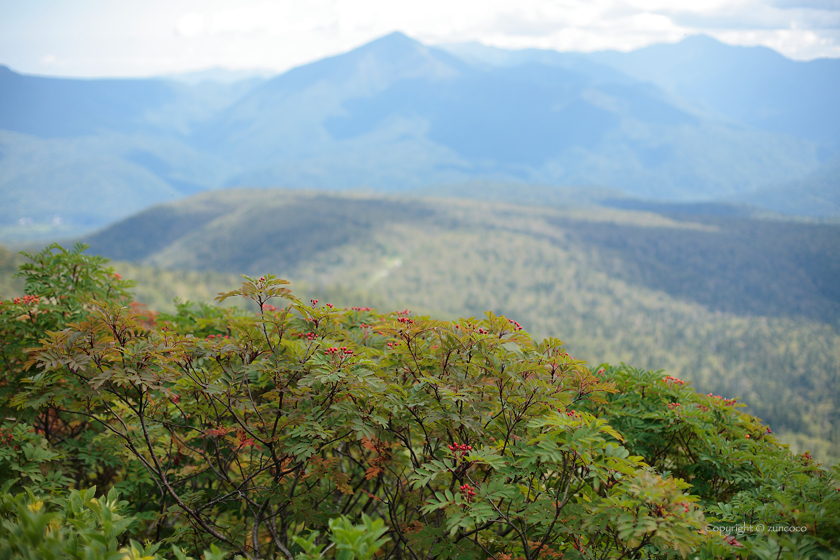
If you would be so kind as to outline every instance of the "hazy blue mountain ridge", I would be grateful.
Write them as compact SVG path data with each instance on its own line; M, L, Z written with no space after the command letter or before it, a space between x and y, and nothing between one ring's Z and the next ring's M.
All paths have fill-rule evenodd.
M302 67L271 80L225 111L203 133L224 153L243 153L252 161L269 160L273 163L248 170L227 181L226 185L273 186L279 185L344 188L361 185L389 191L476 178L547 184L595 184L612 186L638 196L678 199L706 199L752 190L771 181L800 176L818 166L815 146L788 136L770 135L715 119L672 103L672 96L652 85L622 76L614 84L603 81L617 72L601 72L598 78L559 65L530 62L502 67L457 60L440 49L427 47L401 34L392 34L351 52Z
M823 145L821 152L824 158L840 149L840 105L836 102L840 94L840 59L820 59L809 61L793 61L766 47L742 47L726 45L706 36L693 36L673 45L654 45L627 53L607 52L591 54L592 60L607 64L635 78L649 81L683 98L744 124L769 131L797 136Z
M560 53L555 51L535 49L512 51L471 43L441 46L446 50L472 63L486 66L507 67L536 63L578 70L603 82L618 83L623 79L630 83L640 80L654 84L665 92L673 94L672 100L688 102L700 110L756 128L805 138L825 146L821 152L825 157L840 150L840 106L835 102L840 94L840 59L818 59L810 61L794 61L769 48L727 45L707 36L689 36L676 44L657 44L629 52L607 51L588 53Z
M213 188L236 186L337 189L364 188L392 192L469 182L616 188L631 197L676 201L709 201L756 193L748 202L760 205L762 189L801 181L819 172L820 164L840 150L837 97L838 60L794 62L766 49L730 47L708 38L690 38L676 45L661 45L629 53L562 53L534 50L508 51L475 45L429 47L396 32L349 52L304 65L268 80L251 76L239 81L203 79L201 73L181 79L120 79L88 80L24 76L0 67L0 194L9 202L0 220L0 238L27 237L29 222L47 224L58 221L80 227L103 225L157 203Z
M812 174L804 178L783 184L764 188L753 192L738 195L732 198L732 202L754 205L758 205L778 213L821 218L840 216L840 157L835 157Z
M10 240L52 235L65 236L98 227L160 202L166 202L216 186L232 172L229 162L198 151L191 145L191 127L236 99L262 81L252 79L231 84L204 82L192 85L161 79L117 79L95 80L24 76L0 66L0 194L6 202L0 218L0 236Z

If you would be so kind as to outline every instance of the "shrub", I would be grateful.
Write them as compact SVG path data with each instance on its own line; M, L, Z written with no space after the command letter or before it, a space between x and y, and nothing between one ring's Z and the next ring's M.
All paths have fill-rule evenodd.
M736 401L697 395L678 380L625 367L592 369L567 354L559 340L533 341L515 321L487 313L483 320L438 321L404 312L384 314L365 308L343 309L301 301L276 277L245 278L242 287L217 298L244 297L257 303L260 313L182 304L175 315L152 315L133 308L94 266L89 275L104 281L74 292L74 311L53 319L54 327L37 331L40 342L14 361L7 405L29 413L20 416L42 433L45 419L60 418L64 437L46 443L63 447L79 483L96 479L124 492L134 513L126 535L182 546L193 554L214 544L248 558L370 557L381 546L380 555L409 558L550 558L733 557L744 549L751 554L827 554L838 547L837 471L828 473L776 443L757 420L738 411ZM764 523L802 523L808 530L786 540L780 534L755 532L735 540L721 535L747 514ZM62 303L60 264L45 257L28 274ZM335 546L326 549L322 538L330 529ZM92 451L84 461L77 457L82 447Z

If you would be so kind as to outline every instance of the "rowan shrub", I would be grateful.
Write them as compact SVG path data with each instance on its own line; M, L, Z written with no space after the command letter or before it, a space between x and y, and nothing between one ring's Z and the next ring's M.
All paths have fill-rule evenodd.
M837 550L837 471L829 472L790 454L732 401L698 395L678 380L625 367L594 369L568 355L559 339L532 340L517 322L488 312L484 318L440 321L403 312L383 313L364 307L342 309L313 300L304 303L277 277L245 278L241 288L218 296L220 301L236 296L255 302L259 313L184 303L171 315L149 313L127 302L124 282L101 270L104 263L53 247L24 272L42 292L28 294L69 306L41 329L32 326L26 347L16 342L4 407L54 451L57 463L43 470L71 474L64 488L100 487L122 492L131 516L119 545L150 541L196 554L213 546L246 558L380 557L485 559L721 557L800 550L817 555ZM761 533L726 539L708 526L735 526L741 515L781 505L790 513L772 518L809 526L792 541ZM90 282L62 300L63 273L70 258L86 263ZM14 332L17 308L2 304L4 337ZM797 488L773 486L784 480L797 480Z

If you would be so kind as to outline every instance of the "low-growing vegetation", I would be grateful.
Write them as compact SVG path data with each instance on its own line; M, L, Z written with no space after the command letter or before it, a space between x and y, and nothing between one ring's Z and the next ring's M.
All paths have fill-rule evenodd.
M808 455L792 455L759 420L741 412L738 399L698 394L678 378L630 367L590 366L570 356L558 339L533 340L516 320L487 313L483 319L437 320L403 311L381 313L367 307L340 308L330 303L300 300L276 276L246 277L240 289L218 295L220 301L241 297L259 311L181 303L172 314L153 313L131 303L130 284L79 245L70 250L51 245L20 268L26 294L0 304L0 355L6 374L0 387L3 424L0 439L0 519L0 558L225 558L407 558L547 559L572 558L831 558L840 550L840 468L824 469Z

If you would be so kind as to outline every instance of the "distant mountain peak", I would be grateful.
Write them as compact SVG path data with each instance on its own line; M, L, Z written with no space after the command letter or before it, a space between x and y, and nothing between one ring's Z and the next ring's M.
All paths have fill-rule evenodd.
M410 44L422 46L422 43L410 37L401 31L397 30L380 37L371 41L366 44L371 45L379 43L394 44Z
M395 31L373 40L341 56L353 57L374 55L380 63L390 64L396 62L403 66L403 71L409 70L409 65L413 65L419 69L425 67L424 73L430 70L428 64L432 63L440 71L441 64L447 66L458 65L458 60L443 51L426 45L412 38L400 31ZM451 70L443 74L452 74Z
M439 79L457 75L464 63L446 52L425 45L399 31L394 31L347 52L320 60L294 69L271 80L265 87L265 91L292 86L298 89L326 80L332 83L354 83L364 91L377 91L396 81L415 78Z

